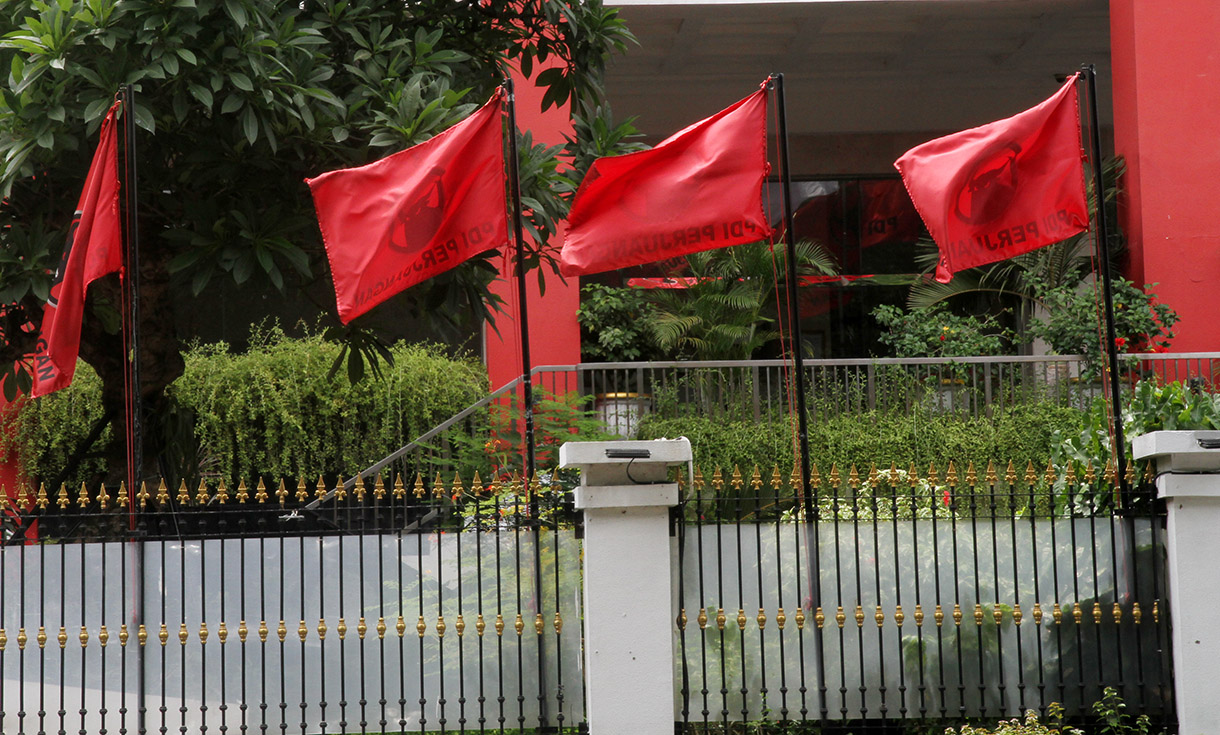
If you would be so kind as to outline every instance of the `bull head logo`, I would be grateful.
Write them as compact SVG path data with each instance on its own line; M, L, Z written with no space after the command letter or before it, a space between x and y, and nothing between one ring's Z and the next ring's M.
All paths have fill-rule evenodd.
M1005 213L1015 197L1018 184L1018 169L1017 160L1022 149L1016 142L1004 141L994 145L979 156L966 175L964 184L958 187L954 205L954 214L961 221L969 225L980 226L994 221Z

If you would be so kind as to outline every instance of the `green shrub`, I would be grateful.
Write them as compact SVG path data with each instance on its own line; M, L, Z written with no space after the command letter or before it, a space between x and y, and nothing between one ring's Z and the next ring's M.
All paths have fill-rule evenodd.
M299 339L287 338L278 328L253 337L248 352L232 355L225 344L202 345L185 353L186 371L168 390L172 398L196 415L195 433L211 464L207 469L233 479L259 476L293 477L351 473L383 457L487 394L487 379L483 366L473 359L451 359L436 345L399 343L392 347L393 364L384 366L382 377L351 383L344 374L327 377L339 347L315 335Z
M66 468L70 459L102 418L102 383L94 370L85 363L79 362L71 386L40 398L20 401L7 407L0 416L0 455L7 461L17 461L27 477L33 481L54 482ZM75 489L83 482L91 483L106 472L105 460L96 449L106 445L113 437L112 427L106 425L94 447L62 481Z
M370 465L487 394L487 377L477 359L448 357L439 345L399 343L392 348L393 364L384 365L381 379L369 377L353 385L342 371L330 380L327 374L340 348L316 335L295 340L273 329L253 335L248 352L233 355L224 343L197 346L185 353L185 373L167 389L175 422L183 425L176 443L158 439L177 458L171 472L219 474L233 480L259 476L288 477L348 474ZM71 387L26 403L0 417L0 453L19 460L30 480L52 482L101 415L101 384L92 369L80 362ZM65 481L72 487L96 481L107 469L99 451L112 437L108 426L93 450ZM149 422L147 433L164 432L167 421Z
M873 465L886 469L892 464L903 470L913 463L922 475L933 462L943 475L950 461L985 463L993 460L1001 470L1010 460L1022 473L1030 461L1041 472L1051 457L1055 432L1080 431L1083 416L1077 411L1047 403L1020 404L997 412L992 418L974 418L953 414L938 414L922 409L911 412L872 411L854 415L842 414L811 422L809 433L810 456L824 475L835 465L845 475L854 464L861 473ZM782 470L792 467L796 434L789 422L725 421L701 417L667 419L650 416L640 422L639 439L685 436L691 440L696 463L705 469L740 467L744 473L756 465L764 469L777 466Z

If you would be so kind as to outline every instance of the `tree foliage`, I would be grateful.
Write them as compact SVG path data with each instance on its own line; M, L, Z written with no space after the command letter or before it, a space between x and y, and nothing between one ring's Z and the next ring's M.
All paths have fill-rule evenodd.
M331 169L362 164L429 138L461 119L488 97L514 63L546 86L544 105L582 107L597 104L604 61L632 39L620 20L598 0L527 0L515 4L468 0L16 0L0 5L0 66L9 76L0 94L0 240L0 362L6 391L29 384L23 361L33 351L41 314L102 117L122 83L135 85L138 165L144 391L153 404L182 369L183 336L174 332L173 305L193 299L204 309L208 286L223 278L245 288L305 295L325 314L332 309L323 254L304 178ZM496 272L490 252L411 291L393 303L426 319L476 323L495 305L487 287ZM526 263L533 268L550 260L548 238L573 186L556 159L563 148L537 145L525 136L520 151L527 231L534 237ZM110 277L92 287L80 354L101 375L105 405L121 402L123 369L118 331L119 279ZM358 321L348 329L334 328L328 336L345 342L344 356L362 365L386 354L379 338Z

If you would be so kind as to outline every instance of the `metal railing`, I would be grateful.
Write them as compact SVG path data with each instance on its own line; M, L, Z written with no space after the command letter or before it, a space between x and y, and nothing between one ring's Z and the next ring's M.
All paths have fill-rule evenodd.
M632 438L645 415L658 419L692 417L761 422L782 420L794 411L790 362L779 360L746 361L681 361L634 363L590 363L534 367L533 372L539 467L554 466L556 443L597 425L611 436ZM911 411L917 409L975 417L989 416L1023 402L1042 401L1083 410L1107 392L1099 377L1081 356L1010 356L1006 357L831 359L805 361L810 419L875 411ZM521 467L520 379L516 379L349 479L346 486L386 470L407 476L473 471L476 467L503 473L506 478ZM1127 391L1141 378L1186 382L1211 389L1220 378L1220 352L1170 354L1135 354L1122 356L1122 382Z

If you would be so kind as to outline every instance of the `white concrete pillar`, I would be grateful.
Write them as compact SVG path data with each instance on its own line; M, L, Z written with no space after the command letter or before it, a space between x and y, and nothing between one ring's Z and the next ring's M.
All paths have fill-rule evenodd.
M1220 627L1215 623L1220 604L1220 435L1218 431L1159 431L1134 438L1135 459L1155 458L1158 496L1167 500L1167 580L1171 622L1175 696L1180 735L1214 735L1220 731Z
M666 481L669 465L689 463L691 455L689 440L674 440L567 443L561 446L559 466L581 468L581 485L575 490L575 507L584 511L584 643L587 691L586 711L591 735L672 735L674 724L674 662L671 607L672 593L669 509L679 501L677 484Z

